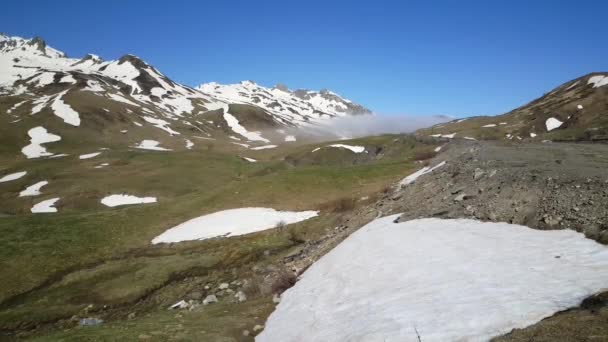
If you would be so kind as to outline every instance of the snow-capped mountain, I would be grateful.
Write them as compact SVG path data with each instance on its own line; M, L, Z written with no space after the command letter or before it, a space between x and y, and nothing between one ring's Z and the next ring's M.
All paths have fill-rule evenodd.
M108 100L141 108L139 112L174 120L188 116L192 117L210 111L222 109L231 104L246 104L262 108L269 117L267 121L271 121L280 126L290 126L307 125L334 117L370 112L366 109L329 91L314 92L308 91L291 92L280 87L269 89L257 85L251 82L224 86L213 83L205 84L196 89L174 82L155 68L133 55L126 55L115 61L104 61L96 55L88 55L81 59L68 58L63 52L50 47L40 38L27 39L0 35L0 94L7 95L33 96L34 110L38 112L47 107L52 107L54 102L74 96L81 92L88 92Z
M200 85L197 89L214 97L232 103L240 103L258 106L275 115L286 124L298 122L308 122L324 118L331 118L349 115L370 114L369 110L328 90L315 91L300 89L291 92L286 86L278 85L272 88L263 87L252 81L243 81L238 84L223 85L213 82Z

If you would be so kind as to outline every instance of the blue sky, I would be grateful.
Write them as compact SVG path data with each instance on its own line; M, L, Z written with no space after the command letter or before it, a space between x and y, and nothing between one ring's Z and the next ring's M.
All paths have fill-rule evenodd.
M10 1L2 5L0 32L26 37L40 35L51 45L76 58L90 52L113 60L128 52L138 55L174 80L191 85L212 81L231 84L247 78L267 86L282 82L291 88L330 89L383 114L448 115L461 116L503 113L537 97L564 82L590 72L608 70L608 1L515 0L507 1L316 1L134 1L107 0L102 2L57 0L41 1Z

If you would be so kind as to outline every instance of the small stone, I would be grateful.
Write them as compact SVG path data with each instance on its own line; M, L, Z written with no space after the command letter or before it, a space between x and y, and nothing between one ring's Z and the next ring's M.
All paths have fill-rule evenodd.
M277 304L280 303L281 300L280 295L276 294L273 294L273 298L272 299L273 303Z
M207 305L209 304L218 302L218 300L216 296L214 295L208 295L203 301L203 305Z
M238 291L235 295L235 296L239 302L243 302L247 300L247 298L244 292L240 291ZM254 330L255 332L255 329Z
M79 320L79 325L82 326L95 326L100 324L103 323L103 320L96 318L88 317L90 318L84 318Z
M131 320L135 318L136 317L136 313L134 312L130 313L129 313L127 317L127 318Z
M184 300L182 300L170 306L169 309L183 309L188 308L189 304Z
M253 327L253 331L255 332L263 330L263 326L261 325L256 325Z
M229 288L229 284L227 283L221 283L218 288L221 290L223 290Z
M479 168L476 168L474 172L474 180L477 180L481 178L485 173L486 172Z
M242 334L244 335L242 336L249 336L250 334L251 333L247 330L244 330Z
M455 198L454 197L454 201L459 202L463 201L464 200L465 200L467 195L464 193L463 193L459 195Z

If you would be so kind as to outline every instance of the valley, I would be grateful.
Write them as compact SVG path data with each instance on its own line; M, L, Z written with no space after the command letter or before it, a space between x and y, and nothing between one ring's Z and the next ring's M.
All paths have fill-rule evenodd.
M225 85L213 82L194 87L177 83L133 54L108 62L94 55L70 59L40 38L27 39L0 34L0 280L0 340L64 341L147 340L227 341L338 340L350 323L350 340L367 340L385 335L412 340L438 340L555 341L557 336L573 341L607 336L608 302L605 291L608 235L608 150L606 143L608 92L606 73L593 73L565 83L540 98L503 115L457 119L412 132L358 137L331 125L332 120L375 115L372 111L331 91L291 90L283 85L268 88L251 81ZM485 322L450 329L432 320L440 310L446 320L466 316L467 322ZM399 305L417 307L394 322L389 319ZM381 319L358 322L365 312L384 312ZM335 322L332 308L355 316ZM310 312L327 313L322 327ZM427 317L419 326L403 328L417 317ZM502 272L493 272L502 260L512 260ZM456 270L442 278L432 277L443 269ZM402 296L404 287L422 296ZM510 278L531 280L507 286ZM458 280L448 291L440 285ZM291 321L301 322L297 330L288 326ZM495 288L508 292L498 299ZM457 297L460 288L468 300Z

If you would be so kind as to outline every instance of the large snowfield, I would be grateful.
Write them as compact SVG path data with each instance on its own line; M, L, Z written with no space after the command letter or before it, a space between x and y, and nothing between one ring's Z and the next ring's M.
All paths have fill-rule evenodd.
M288 224L299 222L317 216L318 212L314 211L293 212L289 211L279 211L269 208L237 208L217 212L192 219L166 231L152 240L152 244L165 243L169 243L193 240L201 240L216 237L242 235L272 228L281 222Z
M559 311L578 305L585 298L601 290L608 282L608 248L586 238L582 234L569 230L542 231L505 223L487 223L471 220L421 219L394 224L398 214L373 221L352 235L309 268L295 286L285 292L276 310L268 319L265 330L255 339L260 342L276 341L483 341L532 324Z

